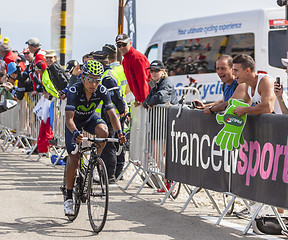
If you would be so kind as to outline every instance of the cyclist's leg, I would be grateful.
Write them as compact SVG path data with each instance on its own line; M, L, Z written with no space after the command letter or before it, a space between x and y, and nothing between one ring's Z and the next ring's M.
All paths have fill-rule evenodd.
M75 155L70 153L75 149L75 141L73 137L73 134L69 131L67 127L65 127L65 141L66 149L69 155L68 161L66 164L65 178L67 190L67 194L66 199L64 203L64 211L66 215L71 215L74 213L73 208L73 201L72 196L75 178L76 173L79 162L80 157L80 153L75 154Z

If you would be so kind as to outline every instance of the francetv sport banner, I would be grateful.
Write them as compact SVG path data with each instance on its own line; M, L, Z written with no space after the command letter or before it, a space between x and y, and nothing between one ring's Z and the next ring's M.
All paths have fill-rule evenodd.
M222 129L223 125L217 124L215 115L204 115L203 111L195 110L184 108L180 118L176 118L178 107L172 106L168 111L167 143L166 156L166 178L169 179L221 192L229 191L240 197L279 207L288 208L288 117L284 115L268 114L263 114L259 116L248 115L246 124L243 133L245 143L239 150L231 151L223 151L215 143L218 132Z

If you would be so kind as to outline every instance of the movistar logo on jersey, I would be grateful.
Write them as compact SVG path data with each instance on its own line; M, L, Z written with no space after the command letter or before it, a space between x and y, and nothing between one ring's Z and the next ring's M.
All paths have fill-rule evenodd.
M225 122L232 125L237 126L238 126L238 127L243 125L244 123L243 119L235 115L227 114L224 117L224 122Z
M87 108L83 105L79 105L77 108L78 111L83 110L81 111L87 112L91 110L92 108L96 108L96 103L92 102L94 103L91 103L89 107Z

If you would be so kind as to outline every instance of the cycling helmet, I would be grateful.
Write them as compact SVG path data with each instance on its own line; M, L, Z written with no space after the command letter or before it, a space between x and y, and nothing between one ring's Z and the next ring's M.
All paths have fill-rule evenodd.
M74 60L71 60L66 63L66 67L65 71L71 73L73 71L74 67L75 67L79 64L78 61Z
M102 75L104 71L103 65L99 62L94 60L89 60L83 64L83 73L87 75L90 74L96 76L102 76Z

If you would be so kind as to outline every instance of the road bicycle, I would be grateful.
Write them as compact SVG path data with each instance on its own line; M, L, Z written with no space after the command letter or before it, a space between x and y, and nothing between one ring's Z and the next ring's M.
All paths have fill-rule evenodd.
M92 144L89 146L83 147L82 144L76 145L78 147L71 153L74 154L80 151L80 162L79 166L77 170L75 182L73 190L74 207L74 215L69 215L67 216L70 221L74 221L78 215L81 203L87 203L89 221L94 232L99 233L103 228L106 222L108 210L109 194L109 188L107 171L104 162L97 153L97 149L100 147L100 143L109 142L119 142L119 138L100 138L92 137L94 138L84 137L84 141L86 140ZM65 200L66 192L65 179L65 175L64 173L63 184L60 188L64 196L64 202ZM119 148L118 152L122 150Z

